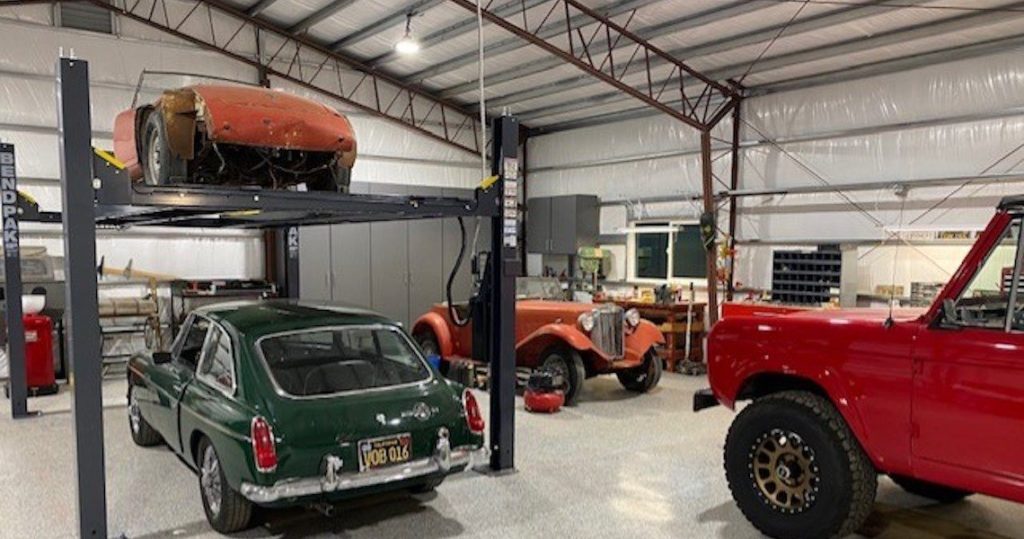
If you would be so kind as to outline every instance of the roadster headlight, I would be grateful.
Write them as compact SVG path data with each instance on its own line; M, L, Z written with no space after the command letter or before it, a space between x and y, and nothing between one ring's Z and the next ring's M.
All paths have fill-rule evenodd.
M639 312L636 308L632 308L627 310L624 315L626 323L631 327L635 327L638 326L641 320L641 316Z
M593 330L595 323L594 316L592 312L586 312L581 314L578 318L578 323L581 328L588 333Z

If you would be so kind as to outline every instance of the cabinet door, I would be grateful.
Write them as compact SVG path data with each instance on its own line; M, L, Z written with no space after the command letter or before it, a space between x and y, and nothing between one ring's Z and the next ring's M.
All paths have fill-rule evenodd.
M332 300L338 302L365 308L372 308L371 281L371 264L370 225L365 223L333 225L331 231L331 260L330 277Z
M409 316L408 301L408 225L403 221L370 223L371 288L373 309L396 321L407 324ZM408 194L408 189L403 186L373 184L370 189L373 194Z
M433 304L443 300L442 270L444 223L442 219L408 221L408 232L409 282L408 294L409 314L410 323L430 309ZM412 192L417 195L430 196L443 196L442 188L421 187L413 187Z
M545 254L550 252L551 244L551 198L542 197L527 199L526 228L526 245L528 252Z
M551 197L550 243L551 247L549 253L554 254L567 255L576 254L576 222L577 218L576 207L576 198L572 196Z
M328 301L332 299L329 281L331 257L330 248L331 244L330 235L330 226L307 226L299 228L299 276L300 298L304 299Z

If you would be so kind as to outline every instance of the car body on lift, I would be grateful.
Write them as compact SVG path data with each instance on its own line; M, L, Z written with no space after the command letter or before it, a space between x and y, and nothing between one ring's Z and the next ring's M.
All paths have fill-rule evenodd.
M215 530L226 533L249 527L254 506L272 507L329 504L341 499L388 490L432 491L448 474L464 470L482 453L484 422L473 393L441 377L399 325L371 312L279 300L215 304L191 312L169 351L134 357L129 361L129 424L134 442L145 447L165 443L199 474L200 493L208 520Z
M279 90L233 84L205 84L167 90L153 103L131 108L118 114L114 123L113 137L116 157L124 163L132 179L151 185L179 184L234 185L256 185L269 188L284 188L303 185L309 190L347 192L356 156L356 142L353 129L347 118L335 109L314 101Z
M1019 454L1024 432L1024 293L1020 288L1024 247L1020 234L1024 197L1012 197L1002 200L997 211L947 285L927 310L874 310L862 309L809 311L777 316L743 316L726 318L713 328L708 342L711 389L696 393L695 411L719 403L733 408L739 400L754 400L735 418L727 437L725 455L727 479L740 510L764 534L779 538L844 536L857 530L872 509L878 472L886 474L907 491L943 502L955 501L976 492L1024 503L1024 461Z
M520 277L517 281L516 322L516 367L531 369L544 368L562 375L566 404L576 404L584 379L603 374L616 374L626 389L643 393L655 388L661 377L663 365L656 348L664 344L664 336L655 325L641 318L636 310L625 311L614 304L596 305L565 301L559 282L554 278ZM480 358L483 354L473 352L481 347L481 340L475 341L472 321L461 327L453 321L447 304L438 304L414 322L413 336L427 352L439 355L444 362ZM455 305L458 316L464 319L471 318L469 304Z

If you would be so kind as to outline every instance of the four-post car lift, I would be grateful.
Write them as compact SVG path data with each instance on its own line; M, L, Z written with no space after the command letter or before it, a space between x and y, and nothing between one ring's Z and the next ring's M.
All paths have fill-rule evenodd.
M518 218L518 121L512 117L497 118L493 123L492 172L498 178L489 187L478 189L473 199L433 197L317 193L189 186L148 186L132 181L116 162L93 150L91 136L88 65L84 60L61 58L57 65L63 200L63 225L68 322L68 352L74 383L72 415L75 433L80 537L107 537L99 324L97 308L96 257L96 226L124 227L128 226L225 227L279 230L284 241L277 267L284 267L288 280L287 290L297 294L298 225L440 218L478 217L491 219L491 251L496 270L489 272L491 299L487 312L491 377L490 431L491 471L499 472L513 469L515 365L514 346L515 279L521 263L516 238Z

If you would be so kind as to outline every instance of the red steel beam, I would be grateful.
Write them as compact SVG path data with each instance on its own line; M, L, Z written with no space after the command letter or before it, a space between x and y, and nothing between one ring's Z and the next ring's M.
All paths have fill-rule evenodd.
M460 133L475 131L478 122L474 114L455 103L435 96L419 87L404 82L350 57L331 50L307 37L290 33L264 20L256 18L220 0L177 0L171 10L167 0L126 0L122 8L107 0L85 0L134 21L144 24L201 47L218 52L237 61L250 65L261 71L340 101L354 108L383 118L438 141L475 154L479 153L479 142L475 138L467 144L467 137L459 138ZM228 47L243 32L247 35L275 36L280 42L270 58L250 56L233 51ZM216 35L214 18L234 29L225 35ZM345 85L340 75L343 71L357 74L354 84ZM275 67L275 60L288 62ZM325 69L328 65L332 68L328 77ZM463 130L467 123L472 125L473 129ZM209 25L196 23L210 20ZM421 110L427 114L412 113Z
M558 57L600 80L662 112L667 114L701 131L707 131L716 125L733 108L740 97L730 86L713 80L663 51L627 29L629 21L622 26L575 0L551 0L536 5L535 21L530 20L530 10L525 8L517 12L501 16L485 8L481 13L486 20ZM542 38L534 31L544 26L555 12L564 18L565 30L556 38ZM653 75L651 61L654 57L671 67L668 77ZM634 77L627 81L628 67L635 63L643 66L645 75L641 81ZM475 14L477 8L475 2L468 0L450 0ZM605 47L593 46L596 36L602 36ZM695 90L699 97L692 98ZM672 103L681 99L681 104Z

